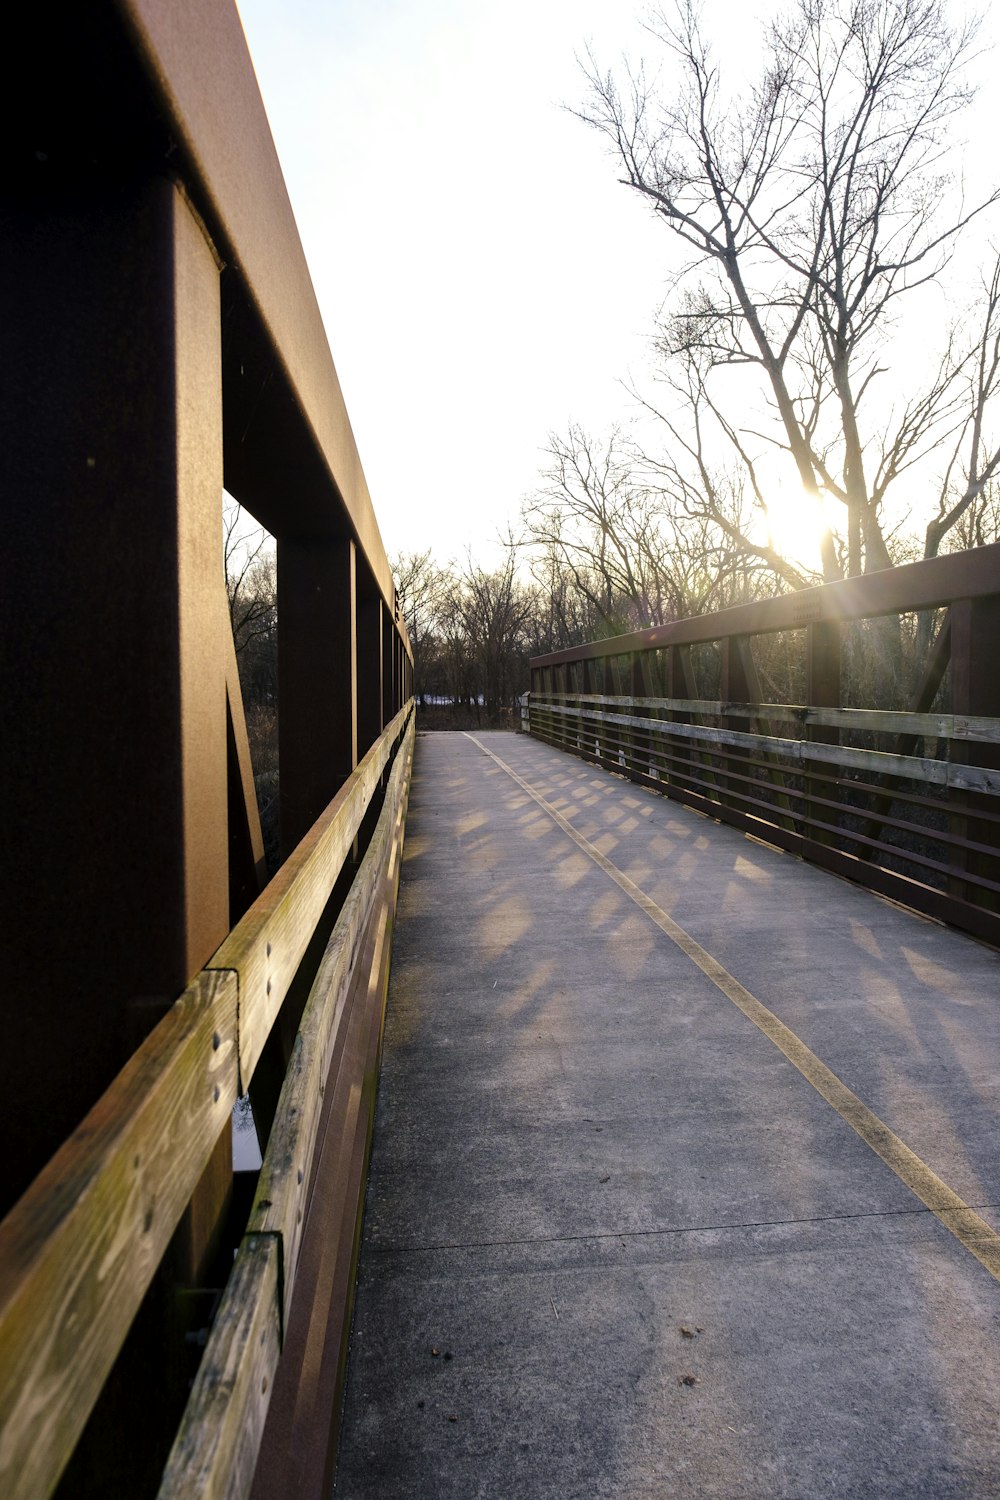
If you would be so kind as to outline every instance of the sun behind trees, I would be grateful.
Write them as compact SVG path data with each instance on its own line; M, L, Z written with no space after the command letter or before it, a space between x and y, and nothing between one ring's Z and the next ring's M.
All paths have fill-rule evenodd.
M643 198L664 229L665 299L651 327L652 369L648 382L634 385L636 420L597 436L575 421L549 436L536 488L525 498L496 568L437 561L429 550L396 558L395 571L415 657L416 689L423 702L456 705L473 718L509 717L525 682L528 656L1000 538L1000 261L989 236L997 233L997 190L966 196L962 176L964 113L972 100L976 26L943 0L798 0L762 24L757 67L744 56L727 72L696 6L677 0L647 16L648 55L607 72L590 53L585 61L586 98L573 113L604 137L624 187ZM927 614L906 646L896 625L855 632L846 648L887 703L926 649L934 620ZM261 650L250 633L241 668L272 641L273 580L261 573L233 604L260 613Z
M645 198L682 257L656 327L656 391L635 393L651 421L618 453L645 508L659 509L667 537L678 529L700 550L706 534L768 570L779 587L801 587L813 572L801 546L809 526L817 529L824 578L880 569L919 552L935 554L963 524L962 544L996 528L992 483L1000 464L1000 442L992 425L999 367L1000 311L995 253L986 243L997 192L966 203L957 176L975 30L937 0L802 0L765 27L760 76L742 89L729 89L696 7L681 0L648 19L651 56L606 73L588 56L586 101L576 113L609 141L625 185ZM931 284L942 285L957 250L966 264L973 241L990 263L965 318L926 335L945 298L928 296ZM528 512L536 535L551 535L551 492ZM572 429L552 450L580 452L582 434ZM903 489L919 496L916 515L892 502Z

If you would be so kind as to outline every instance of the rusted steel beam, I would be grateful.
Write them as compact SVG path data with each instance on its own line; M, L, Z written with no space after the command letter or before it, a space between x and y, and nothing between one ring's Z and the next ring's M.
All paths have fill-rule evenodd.
M383 726L383 646L382 635L384 606L370 573L362 559L358 559L357 578L357 621L356 640L357 662L357 743L359 755L363 755L381 734Z
M294 530L299 534L342 534L341 505L349 518L350 528L387 602L393 602L393 584L354 438L238 14L231 0L118 0L117 8L146 73L152 102L173 145L173 160L243 294L262 350L266 348L267 369L233 379L227 390L233 443L227 447L227 469L251 487L254 504L271 531ZM312 447L328 476L327 494L298 489L288 479L289 444L271 448L285 473L279 494L264 494L258 475L271 469L266 457L271 434L286 431L291 421L309 442L295 445L299 452ZM280 508L280 524L270 525Z
M279 677L280 687L279 744L282 848L287 853L298 844L357 764L357 671L355 547L352 541L304 544L278 538Z
M100 4L63 8L56 27L42 10L25 14L19 74L2 101L11 121L12 168L7 182L19 181L33 194L79 168L92 194L157 175L174 181L204 225L224 264L221 287L226 486L275 534L355 539L391 611L394 603L393 582L236 7L231 0L104 0Z
M9 995L0 1065L0 1106L10 1157L0 1196L0 1210L8 1208L123 1065L134 1048L217 945L229 926L225 638L229 628L220 576L219 512L222 475L218 265L212 248L178 190L165 180L102 192L68 174L5 198L0 264L7 301L2 317L9 394L0 415L0 462L6 568L2 600L5 815L5 987Z
M390 612L383 603L381 633L382 651L381 674L382 715L383 724L388 724L394 716L392 684L393 678L392 664L393 656L393 624Z
M9 994L0 1077L9 1160L0 1209L9 1206L216 948L260 881L262 852L220 565L219 506L223 483L277 534L284 554L282 614L282 789L291 801L286 834L293 841L356 764L358 730L376 740L384 715L382 636L388 634L395 706L409 686L409 646L386 559L232 0L107 0L24 17L18 76L4 92L9 150L0 252L7 385L0 442L8 569L3 599L6 806L5 979ZM129 1171L143 1171L152 1147L115 1158L101 1178L106 1221L128 1237L99 1258L98 1278L116 1291L116 1305L77 1302L73 1266L49 1301L73 1294L72 1318L54 1353L77 1376L97 1336L103 1362L63 1389L78 1429L140 1297L148 1295L66 1477L69 1492L145 1493L189 1379L174 1292L203 1281L232 1185L229 1118L235 1075L197 1119L197 1158L181 1153L183 1194L164 1178L166 1157L147 1189L156 1230L134 1228ZM30 1432L50 1477L67 1458L67 1422L58 1447ZM107 1325L74 1355L80 1318ZM238 1021L243 1042L252 1011L241 974ZM30 1410L58 1407L51 1380ZM111 1279L119 1257L129 1275L126 1291ZM160 1268L155 1264L180 1214L180 1227ZM157 1369L157 1401L147 1401L149 1369ZM177 1151L169 1110L163 1138ZM170 1226L158 1224L164 1192Z

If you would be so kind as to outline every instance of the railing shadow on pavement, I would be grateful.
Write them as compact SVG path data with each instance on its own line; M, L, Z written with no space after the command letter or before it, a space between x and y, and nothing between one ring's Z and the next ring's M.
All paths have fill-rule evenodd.
M530 733L910 906L1000 945L1000 674L996 669L996 643L1000 636L1000 545L991 545L534 657L528 714ZM802 696L768 702L761 683L779 676ZM870 700L905 698L904 708ZM909 672L899 670L903 654L912 658Z

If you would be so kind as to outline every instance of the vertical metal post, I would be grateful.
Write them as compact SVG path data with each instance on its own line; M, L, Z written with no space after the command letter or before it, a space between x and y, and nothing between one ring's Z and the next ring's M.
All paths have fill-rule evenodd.
M357 715L356 561L354 541L308 542L278 538L279 681L280 685L279 738L282 848L286 856L303 837L357 764Z
M590 705L583 702L581 698L590 696L595 692L594 683L593 663L590 658L586 658L579 664L581 701L579 705L581 712L581 716L579 720L580 736L579 746L581 753L585 756L592 754L590 747L593 726L587 717L590 713Z
M222 464L218 260L174 187L160 180L134 190L61 199L61 183L20 206L8 195L0 259L7 304L1 314L8 385L0 447L6 568L0 615L3 642L4 950L6 1009L0 1067L0 1107L8 1156L0 1207L8 1208L117 1072L144 1034L212 952L228 928L226 694L219 528Z
M690 648L686 646L670 647L667 655L666 688L668 698L693 701L699 697L690 656ZM692 739L677 737L671 742L674 755L683 763L694 767L697 761L696 753L692 748ZM695 721L691 711L670 709L670 717L678 723L691 724ZM703 756L706 779L714 781L714 774L707 756ZM701 796L708 795L705 790L688 783L686 787ZM685 785L684 779L677 771L671 771L671 776L677 776L681 786Z
M522 727L530 733L532 732L531 719L531 708L541 694L544 669L536 667L529 667L529 709L527 719L522 716ZM538 727L538 719L534 727Z
M746 654L749 650L749 639L730 635L721 642L721 667L720 696L723 706L748 703L753 695L748 675ZM729 807L745 814L748 788L734 779L736 775L749 775L749 750L733 747L724 752L724 776L728 794L723 799ZM723 727L740 732L749 732L751 722L749 716L723 714Z
M841 689L841 626L836 622L815 622L807 628L807 704L813 707L840 707ZM815 819L829 823L835 818L834 811L810 800L808 793L816 787L825 798L837 800L837 785L835 776L807 767L808 773L805 785L805 792L803 836L820 843L830 843L833 835L810 827L810 820ZM814 725L807 728L807 738L815 743L839 744L839 729Z
M591 674L592 692L602 699L609 695L609 687L613 692L609 658L603 656L592 661L591 665ZM604 761L609 756L609 744L607 727L600 716L608 711L604 701L593 706L594 715L595 751L600 761Z
M388 724L393 717L392 675L392 657L394 630L391 612L384 602L381 606L381 639L382 661L381 679L382 703L382 725Z
M562 663L553 668L549 686L554 694L559 695L563 698L562 708L570 707L568 698L572 690L572 669L569 663ZM563 748L569 749L570 720L564 715L553 715L550 727L554 736Z
M226 669L228 621L221 575L222 419L219 260L178 190L166 180L106 184L88 162L85 183L72 182L72 154L51 179L40 169L31 194L6 193L0 248L1 319L9 397L0 418L0 490L7 567L0 599L5 724L0 761L6 819L3 871L5 1017L0 1062L0 1116L7 1153L0 1212L9 1208L225 936L229 917ZM187 1382L178 1360L172 1284L197 1279L213 1247L232 1185L228 1126L82 1442L80 1465L113 1459L123 1492L136 1492L142 1471L161 1461ZM152 1411L135 1371L160 1370L161 1395ZM120 1435L142 1421L144 1444L131 1453Z
M382 682L383 656L382 634L383 604L373 582L365 577L363 589L359 588L357 612L357 674L358 754L360 758L379 737L383 728L383 686Z
M646 690L646 676L644 668L644 653L633 652L628 660L627 673L627 683L629 702L627 712L632 716L639 714L644 717L652 717L647 706L638 709L635 700L650 697ZM633 727L626 735L627 745L626 751L628 763L627 772L632 780L640 773L640 762L648 763L648 758L643 748L648 741L649 735L647 730L638 730Z

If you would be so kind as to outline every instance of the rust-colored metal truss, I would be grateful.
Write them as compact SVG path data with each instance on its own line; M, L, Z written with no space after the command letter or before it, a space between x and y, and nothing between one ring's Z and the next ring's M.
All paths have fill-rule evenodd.
M5 375L0 459L6 565L0 608L3 647L4 977L0 1104L8 1164L0 1210L0 1416L4 1495L47 1496L68 1464L64 1493L154 1495L188 1393L194 1345L184 1333L205 1327L218 1289L219 1242L234 1229L229 1116L238 1091L259 1087L279 1130L282 1090L314 969L375 837L387 862L394 844L383 828L387 793L406 805L394 764L405 754L413 656L233 0L99 0L50 12L27 12L2 92L4 176L0 254ZM221 564L223 485L276 537L278 557L280 795L284 872L308 869L309 902L297 886L265 920L263 850ZM340 1090L368 1086L382 980L357 967L391 920L391 893L369 864L350 1008L362 1040L338 1075ZM354 1172L328 1229L353 1247L360 1188ZM247 923L256 924L246 972L212 965ZM311 854L333 806L341 809L319 866ZM366 1149L368 1120L363 1111L349 1150ZM262 1314L278 1328L285 1311L276 1302ZM350 1294L343 1266L336 1297Z

